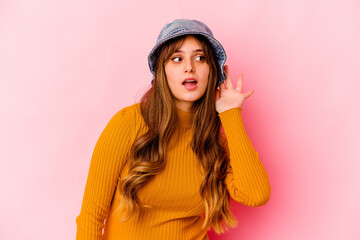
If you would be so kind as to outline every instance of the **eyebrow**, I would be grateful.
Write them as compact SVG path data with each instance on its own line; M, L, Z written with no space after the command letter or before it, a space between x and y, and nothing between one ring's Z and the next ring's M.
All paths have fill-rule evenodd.
M203 50L201 49L197 49L193 50L193 52L203 52ZM173 53L183 52L185 51L183 51L178 49L179 50L177 50Z

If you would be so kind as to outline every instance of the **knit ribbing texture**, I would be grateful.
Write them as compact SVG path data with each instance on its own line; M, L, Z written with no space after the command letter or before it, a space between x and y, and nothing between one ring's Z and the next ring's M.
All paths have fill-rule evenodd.
M199 192L200 185L203 179L203 173L201 165L190 145L192 134L191 124L193 115L177 108L179 119L179 124L171 140L171 147L166 154L166 167L138 192L138 196L141 202L149 206L139 218L121 222L120 217L113 214L119 204L120 196L117 181L125 176L127 169L120 175L120 166L128 155L132 144L137 135L146 133L147 127L140 113L139 103L137 103L118 111L111 119L101 134L95 146L92 156L81 209L80 213L76 219L77 227L76 240L83 240L136 240L167 239L178 240L185 240L192 239L197 240L208 239L205 229L201 229L205 208ZM241 108L233 108L219 114L220 119L227 138L227 148L230 155L230 167L225 181L231 197L236 201L248 206L261 206L268 201L271 189L268 176L262 164L245 131L241 115Z

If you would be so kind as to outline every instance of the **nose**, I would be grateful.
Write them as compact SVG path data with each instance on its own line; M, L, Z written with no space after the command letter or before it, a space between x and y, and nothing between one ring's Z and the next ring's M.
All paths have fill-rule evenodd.
M188 73L192 73L194 72L194 68L192 60L189 60L185 61L185 72Z

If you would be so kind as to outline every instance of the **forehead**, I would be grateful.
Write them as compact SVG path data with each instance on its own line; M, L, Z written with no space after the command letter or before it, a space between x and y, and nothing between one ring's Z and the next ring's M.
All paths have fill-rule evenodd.
M180 52L189 50L193 51L197 50L195 51L203 50L201 43L197 38L191 35L189 35L182 39L181 44L177 44L179 45L174 49L176 52ZM178 43L180 43L179 41Z

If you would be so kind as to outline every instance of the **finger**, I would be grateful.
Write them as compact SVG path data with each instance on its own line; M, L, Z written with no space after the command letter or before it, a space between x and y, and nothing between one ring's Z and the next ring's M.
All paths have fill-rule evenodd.
M223 82L219 85L220 91L222 91L226 89L225 84L225 82Z
M249 97L253 94L255 90L249 90L248 92L244 93L244 95L245 99Z
M228 65L225 65L224 68L226 76L226 80L225 78L227 88L233 89L233 87L229 72L229 68Z
M238 78L238 81L236 86L236 90L240 92L241 92L242 86L242 75L240 74Z
M218 100L220 97L220 90L217 89L216 92L215 100Z

